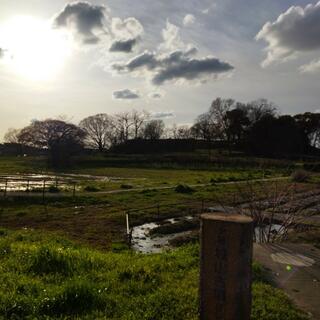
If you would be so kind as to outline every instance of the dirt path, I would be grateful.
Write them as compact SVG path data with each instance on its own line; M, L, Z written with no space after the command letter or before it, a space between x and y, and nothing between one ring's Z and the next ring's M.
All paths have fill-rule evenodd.
M250 182L262 182L275 181L286 180L290 178L288 177L277 177L275 178L254 179L250 180L235 181L223 182L219 182L212 184L213 183L199 184L190 184L189 187L195 188L200 187L204 187L212 185L227 185L242 184ZM147 187L140 187L142 188L122 189L107 191L99 191L95 193L102 194L123 193L126 192L141 191L149 188ZM173 186L149 187L150 189L155 190L160 190L173 189L177 187L175 185Z
M311 315L313 319L320 320L320 250L311 245L299 244L254 244L254 259L258 261L271 271L275 282L281 288L292 298L299 307Z

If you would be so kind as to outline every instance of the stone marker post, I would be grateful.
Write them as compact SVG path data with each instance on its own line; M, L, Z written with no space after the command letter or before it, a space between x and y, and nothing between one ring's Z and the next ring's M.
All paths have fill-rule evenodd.
M200 283L200 320L249 320L251 309L251 296L252 258L253 224L252 219L246 216L226 214L203 214L201 217L201 250Z

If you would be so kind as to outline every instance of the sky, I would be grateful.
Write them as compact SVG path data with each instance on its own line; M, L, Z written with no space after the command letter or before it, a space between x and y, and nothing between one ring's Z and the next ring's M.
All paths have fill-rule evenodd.
M75 1L55 0L0 0L0 139L9 128L21 128L35 119L39 120L61 116L76 123L87 116L102 113L112 114L133 109L149 111L154 117L164 119L167 124L190 124L200 114L206 111L215 97L232 98L245 103L260 98L266 98L278 105L281 113L286 114L320 110L320 2L308 0L267 0L108 0Z

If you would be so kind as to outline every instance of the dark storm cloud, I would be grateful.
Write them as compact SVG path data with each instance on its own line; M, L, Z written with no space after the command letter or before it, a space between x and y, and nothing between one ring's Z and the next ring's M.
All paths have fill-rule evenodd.
M284 13L279 16L275 22L267 22L256 36L256 40L264 40L268 43L268 47L266 49L268 54L263 64L265 66L277 60L283 61L298 52L309 51L320 49L320 2L314 4L310 4L303 8L299 6L292 6Z
M127 40L115 40L111 45L109 51L112 52L123 52L127 53L132 52L134 47L137 43L137 39L129 39Z
M121 73L144 73L148 72L151 73L151 80L154 85L160 85L168 81L176 81L180 80L195 81L199 80L202 81L213 75L216 75L230 71L234 69L234 67L228 63L213 57L207 57L199 59L197 58L189 58L198 51L194 47L185 51L177 50L166 55L157 55L154 53L147 51L135 57L126 63L122 64L114 64L112 68Z
M127 100L136 99L140 98L139 92L128 89L123 89L125 90L121 90L113 92L113 98L116 99Z
M58 28L74 28L76 32L82 39L84 43L89 44L96 44L100 39L96 33L106 33L106 29L104 25L105 13L106 7L98 5L94 5L88 2L84 1L79 1L77 2L72 2L66 5L62 11L54 18L54 25Z

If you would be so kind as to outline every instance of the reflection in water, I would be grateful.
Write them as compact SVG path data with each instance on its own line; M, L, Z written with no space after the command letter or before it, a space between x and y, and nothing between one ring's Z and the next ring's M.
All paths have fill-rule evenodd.
M188 231L178 232L162 235L150 235L150 231L158 227L164 223L168 223L175 224L180 222L183 220L193 220L197 217L188 216L183 218L175 218L164 220L161 224L156 222L152 222L148 223L138 226L132 228L132 247L135 251L143 253L158 253L165 249L170 249L170 241L174 239L182 236L186 236L190 235L193 231L192 230ZM283 232L281 228L282 226L278 224L272 224L271 227L271 233L274 232L280 233ZM255 228L255 234L257 242L262 242L260 238L263 233L259 228ZM263 229L269 230L270 226L266 225Z
M169 241L181 236L188 235L193 231L186 231L158 236L151 236L150 231L156 228L161 224L152 222L151 223L147 223L140 226L133 227L132 232L132 248L136 251L143 253L156 253L160 252L164 249L170 248ZM167 219L162 222L168 223L175 224L182 221L179 219L172 218L174 219ZM194 218L189 216L183 219L191 220Z

